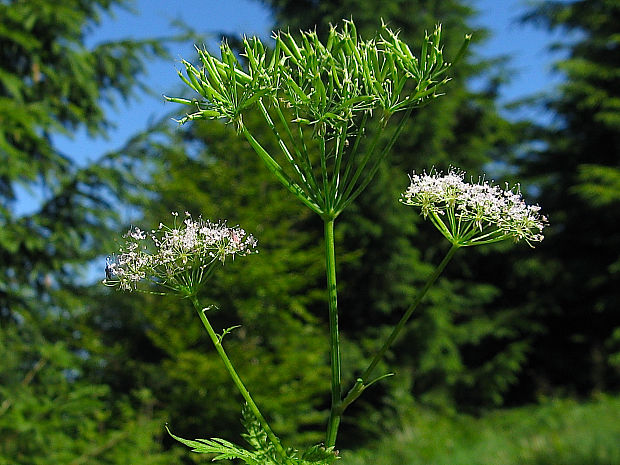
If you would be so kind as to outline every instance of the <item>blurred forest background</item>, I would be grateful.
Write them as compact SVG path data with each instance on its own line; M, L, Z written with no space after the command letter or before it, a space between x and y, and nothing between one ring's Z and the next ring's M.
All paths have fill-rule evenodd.
M91 136L106 134L111 124L101 106L113 100L132 98L151 59L167 56L166 40L117 41L86 48L87 31L122 0L0 0L0 465L197 463L206 459L174 444L164 431L166 421L182 437L221 437L238 442L240 401L188 304L152 295L115 293L93 281L94 270L102 279L105 256L117 248L115 241L129 226L120 206L136 213L133 223L149 228L180 210L241 225L258 237L261 254L229 264L214 279L203 299L221 308L214 322L220 327L244 325L226 339L228 351L285 444L300 445L321 441L329 402L328 348L321 224L280 187L233 129L215 121L175 127L167 114L121 149L81 167L52 143L54 136L85 128ZM406 172L454 164L475 174L485 170L496 180L522 183L527 200L539 203L551 221L544 242L534 250L504 244L458 254L382 367L397 374L368 391L345 415L339 446L344 452L343 464L620 464L620 43L620 1L535 2L524 21L578 35L565 43L567 57L556 64L564 83L548 94L521 103L555 115L551 123L507 120L499 110L498 91L507 76L500 60L463 60L443 97L417 112L369 189L336 225L345 385L349 385L378 340L399 317L444 251L445 244L433 228L395 200L407 184ZM329 23L353 16L364 38L373 36L381 16L413 45L439 20L444 26L446 56L454 56L465 32L471 31L474 11L466 0L266 0L279 27L326 29ZM17 210L16 189L44 184L46 199L37 211L21 215ZM486 33L477 29L473 40L483 41ZM472 79L486 83L472 91Z

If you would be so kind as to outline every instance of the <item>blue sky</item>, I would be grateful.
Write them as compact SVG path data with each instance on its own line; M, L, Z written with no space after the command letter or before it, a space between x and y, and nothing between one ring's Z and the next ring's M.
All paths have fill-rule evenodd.
M112 17L104 17L102 23L93 29L87 38L87 46L103 41L126 38L144 38L169 35L174 32L169 25L171 20L180 19L205 36L205 42L214 43L220 40L212 34L217 31L269 37L273 22L270 11L257 0L135 0L133 13L117 9ZM507 102L542 91L550 91L559 81L559 77L552 74L552 64L559 56L548 53L547 48L551 42L561 39L558 34L552 35L543 30L519 23L518 19L527 9L527 0L470 0L470 4L480 12L473 24L491 30L491 37L483 45L477 45L473 51L483 57L511 56L510 67L516 71L510 83L502 89L501 102ZM160 95L141 95L139 99L120 104L117 109L107 108L108 113L116 125L107 138L90 139L83 131L79 131L71 137L56 137L54 141L60 150L69 155L79 164L84 164L97 158L106 152L121 147L130 136L145 128L150 120L159 118L171 109L164 104ZM195 53L191 43L171 45L170 52L175 61L158 61L149 66L149 74L145 78L152 89L159 93L172 93L180 87L176 71L180 67L178 61L182 58L192 59ZM19 209L24 213L36 209L37 201L36 192L24 192L20 196ZM520 115L543 120L547 116L531 110Z

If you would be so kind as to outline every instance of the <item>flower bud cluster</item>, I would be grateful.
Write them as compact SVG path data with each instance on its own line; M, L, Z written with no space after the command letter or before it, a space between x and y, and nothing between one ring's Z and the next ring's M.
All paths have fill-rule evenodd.
M546 218L540 214L540 207L536 205L527 205L522 198L518 185L511 189L507 187L503 189L482 179L477 183L464 182L464 172L451 168L445 176L440 172L424 173L420 175L413 173L410 177L411 183L401 198L401 202L407 205L419 207L424 218L429 217L438 229L455 245L466 246L495 242L506 239L524 240L529 244L542 241L543 237L541 233L547 222Z
M227 227L225 222L215 223L199 218L195 220L187 212L183 221L178 226L178 213L173 213L175 220L172 228L160 223L157 229L146 232L135 226L124 235L125 242L115 259L110 261L106 270L107 277L104 283L111 286L117 286L122 290L136 290L140 282L145 280L183 294L192 294L210 275L214 267L219 263L224 263L227 257L243 256L256 252L257 240L239 227Z

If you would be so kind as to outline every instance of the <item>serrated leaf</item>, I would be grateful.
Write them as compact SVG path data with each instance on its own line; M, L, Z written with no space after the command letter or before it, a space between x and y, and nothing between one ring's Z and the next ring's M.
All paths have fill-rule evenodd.
M328 465L333 463L340 458L335 451L333 447L327 448L322 445L314 445L304 451L301 457L302 460L309 464Z
M241 460L248 465L267 465L260 455L242 448L230 442L220 438L202 439L188 440L177 436L171 433L166 425L166 429L172 438L191 448L192 452L214 454L213 461L233 459L237 459Z
M242 411L242 419L241 421L247 432L241 436L255 449L255 456L261 459L265 463L271 462L274 463L278 463L276 456L274 445L269 440L266 432L263 428L258 420L254 415L246 404Z

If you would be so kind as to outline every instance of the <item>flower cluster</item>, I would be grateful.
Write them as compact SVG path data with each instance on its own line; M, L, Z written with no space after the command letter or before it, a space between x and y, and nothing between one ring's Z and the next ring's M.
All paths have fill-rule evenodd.
M171 228L160 223L157 229L147 232L135 227L130 230L124 235L125 243L120 248L119 254L108 262L104 284L117 287L122 290L130 290L138 289L138 284L142 281L148 281L185 295L194 294L202 283L208 278L218 263L223 264L227 257L243 256L256 252L257 240L240 228L226 226L225 222L215 223L199 218L195 221L188 212L179 226L178 213L173 213L174 223Z
M430 218L433 223L452 244L459 246L468 246L495 242L510 238L516 241L523 239L530 245L543 239L542 230L547 222L546 218L539 213L540 207L536 205L528 205L523 201L518 185L511 189L504 189L483 180L476 183L464 182L464 172L451 168L445 176L440 172L424 173L420 175L414 174L410 177L411 183L401 198L401 202L407 205L419 207L424 218Z

